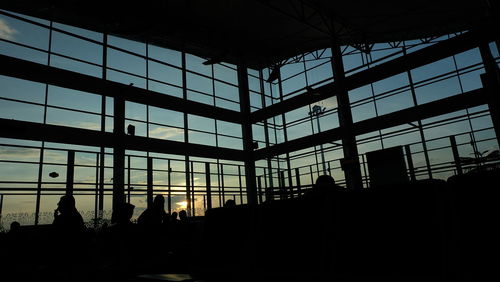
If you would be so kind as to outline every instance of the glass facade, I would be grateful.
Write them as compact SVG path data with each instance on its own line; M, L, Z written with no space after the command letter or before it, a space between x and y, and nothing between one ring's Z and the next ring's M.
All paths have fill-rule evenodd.
M240 85L237 66L226 63L204 65L205 59L186 53L0 10L0 54L125 85L144 90L144 102L125 100L125 127L133 126L135 136L159 140L245 151L241 124L194 114L187 108L178 110L148 101L150 93L160 94L240 113ZM61 142L38 141L0 137L0 169L1 221L4 226L15 220L23 224L50 224L59 196L65 193L69 152L74 152L74 193L78 207L87 222L102 218L109 219L111 214L113 183L113 147L108 145L87 146ZM248 203L245 174L245 162L221 155L217 158L160 153L146 150L125 150L124 188L127 201L135 205L135 218L147 207L148 159L153 160L149 172L153 193L165 195L169 199L166 207L170 212L190 208L191 215L203 215L210 201L213 207L222 206L226 200L233 199L239 204ZM457 172L449 136L454 136L460 156L466 158L475 158L499 149L487 103L485 104L357 135L356 139L364 187L370 186L365 154L371 151L402 145L406 147L407 161L412 160L416 179L433 178L445 179ZM476 48L348 91L354 124L360 122L469 92L483 87L480 76L485 71L479 50ZM111 134L114 130L114 95L94 93L32 80L0 75L0 118L46 125L62 126ZM275 198L297 195L300 189L310 188L316 177L324 173L331 174L341 186L346 183L340 160L344 157L342 141L337 140L256 161L256 187L259 202ZM272 69L247 70L250 111L254 113L333 82L331 49L323 49L284 62L278 79L268 82ZM253 141L258 150L339 128L338 102L336 96L265 119L252 124ZM359 73L394 59L448 39L454 35L426 40L414 40L396 44L376 43L369 54L348 46L342 48L346 76ZM492 44L490 49L498 63L498 46ZM312 114L315 105L324 110L318 114ZM464 169L473 169L473 162ZM292 189L283 194L285 187ZM212 193L207 195L207 185Z

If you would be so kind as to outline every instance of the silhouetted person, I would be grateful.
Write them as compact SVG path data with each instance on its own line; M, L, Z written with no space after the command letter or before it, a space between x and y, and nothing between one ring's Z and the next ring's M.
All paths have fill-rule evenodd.
M314 187L316 189L331 189L337 186L332 176L328 175L320 175L316 180Z
M108 270L119 277L127 275L134 271L136 266L138 263L133 258L143 256L143 247L134 243L136 240L140 239L137 225L131 222L135 206L129 203L121 203L116 205L113 210L110 226L102 229L99 235L99 248L102 253L100 255L101 259L107 264Z
M152 226L156 225L160 225L163 223L168 221L168 216L164 209L164 205L165 201L163 195L157 195L154 200L151 206L146 209L139 217L137 221L139 225L148 225Z
M21 226L19 222L15 221L13 221L10 225L10 229L8 233L11 234L17 234L19 232L20 228L20 226Z
M175 223L176 222L178 221L178 213L174 211L173 213L172 211L171 218L171 222Z
M316 180L316 181L312 187L312 189L307 191L304 194L304 196L309 197L313 196L317 197L321 197L321 195L325 195L325 194L342 188L336 184L335 181L332 176L328 175L320 175Z
M111 221L113 225L128 225L132 224L131 219L132 218L135 206L129 203L122 203L117 206L115 210L113 210Z
M185 210L181 210L179 213L179 217L181 222L187 222L188 220L187 212Z
M75 200L73 196L69 195L66 195L61 197L59 202L58 207L54 212L54 218L53 225L59 228L64 229L75 231L82 231L84 228L84 223L83 219L81 215L77 210L75 204Z
M230 199L226 201L224 205L224 207L231 207L236 206L236 202L232 199Z

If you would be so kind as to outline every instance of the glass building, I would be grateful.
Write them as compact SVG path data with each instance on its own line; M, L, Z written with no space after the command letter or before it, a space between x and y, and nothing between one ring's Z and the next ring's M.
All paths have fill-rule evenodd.
M440 3L407 10L403 5L369 4L355 8L350 4L333 4L328 1L216 1L221 7L199 1L152 1L140 7L107 7L91 1L74 1L75 5L56 4L51 1L2 1L0 8L0 222L4 227L15 220L24 225L50 224L59 196L70 193L75 197L78 208L88 223L110 218L113 204L126 201L135 205L136 218L158 193L166 196L168 212L186 209L191 216L202 216L207 208L220 207L231 198L238 204L254 204L298 196L311 187L318 175L331 174L337 183L350 189L365 189L371 185L367 153L400 146L408 179L443 179L475 169L479 165L495 166L498 162L499 107L497 66L499 61L498 18L495 8L477 0L453 7Z

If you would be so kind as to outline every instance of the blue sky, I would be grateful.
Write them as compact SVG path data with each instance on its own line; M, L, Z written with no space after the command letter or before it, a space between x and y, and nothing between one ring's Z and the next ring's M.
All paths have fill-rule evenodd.
M182 72L174 67L182 65L180 52L115 37L109 35L108 44L134 52L163 62L167 65L151 61L146 65L145 60L114 49L108 49L108 79L182 98ZM239 110L238 99L236 67L228 64L208 66L202 64L205 59L187 54L187 74L188 99L234 110ZM474 49L411 71L418 105L481 87L479 76L483 71L479 69L429 85L420 87L421 81L455 70L455 62L458 69L475 65L481 61L478 50ZM46 123L100 130L101 96L53 86L48 87ZM42 123L44 114L45 84L38 83L0 76L0 107L0 117ZM23 22L0 14L0 39L0 53L11 56L44 64L49 60L46 53L17 46L6 41L23 44L48 51L49 33L47 29ZM126 109L127 124L135 125L137 135L184 142L183 123L183 113L127 102ZM188 114L189 142L238 149L242 149L240 125ZM4 181L36 181L38 172L37 164L16 164L1 161L18 160L38 162L40 142L0 139L2 144L28 144L36 148L18 148L10 146L0 146L0 177ZM326 50L323 59L286 65L281 69L283 78L282 89L284 95L303 89L306 84L313 85L332 76L329 60L329 50ZM59 32L53 32L51 51L64 56L69 56L95 64L102 64L102 49L98 44L77 39ZM406 89L397 95L384 97L364 104L358 102L352 109L354 122L414 106L410 90ZM430 139L468 132L472 129L479 130L492 126L490 116L478 114L470 123L466 120L443 126L424 130L425 138ZM363 87L350 91L350 100L354 103L408 84L408 75L403 73ZM65 168L59 165L65 163L66 157L64 151L46 150L44 160L55 164L44 166L43 181L63 181ZM49 65L98 77L102 75L101 67L74 61L57 55L51 55ZM34 212L34 196L7 196L4 200L4 212ZM339 126L336 111L336 97L317 102L329 112L320 118L321 130L327 130ZM288 140L302 137L318 131L315 121L287 127ZM57 148L79 148L90 152L77 154L77 164L95 166L95 152L99 149L57 144L45 144ZM258 72L250 70L249 83L251 94L251 105L257 108L262 107L259 81L255 76ZM416 132L384 139L383 147L420 142L420 135ZM95 169L80 167L75 174L75 180L91 187L95 182ZM103 41L102 34L54 23L54 27L80 35L99 42ZM365 55L353 54L343 57L346 71L361 65ZM285 113L287 124L308 116L309 106ZM432 152L431 164L451 160L451 152L448 148ZM381 149L383 145L377 138L370 142L359 145L360 153ZM317 164L316 156L291 160L293 168ZM54 208L57 201L55 196L42 196L42 211L49 212ZM93 210L93 195L83 196L78 201L80 210ZM145 184L145 172L137 170L131 175L132 183ZM265 94L277 97L279 89L276 84L265 84ZM422 121L424 125L437 120L467 114L464 110L444 116ZM254 139L263 142L264 134L262 125L254 125ZM325 153L327 161L342 158L342 149ZM184 173L176 173L172 178L173 185L184 186ZM396 50L374 50L371 54L373 61ZM497 148L494 141L479 142L480 151ZM274 132L270 132L271 143L284 141L283 131L279 129L277 137ZM476 139L492 138L492 129L476 132ZM239 178L231 176L225 176L225 186L238 186ZM132 197L138 211L145 206L144 196ZM413 159L417 166L424 166L423 153L416 153ZM134 158L134 168L145 168L146 162L144 158ZM462 156L470 156L473 148L467 144L460 147ZM438 148L449 139L428 142L429 148ZM205 185L204 175L200 174L195 176L195 185ZM166 185L166 179L160 174L155 179L155 185ZM173 162L174 170L184 171L183 161ZM112 115L112 100L108 97L106 110L108 115ZM51 179L46 175L51 171L59 171L59 179ZM470 115L484 110L488 107L483 106L468 110ZM112 118L106 118L106 131L112 131ZM283 122L279 116L268 121L281 126ZM468 142L468 134L457 137L463 144ZM336 179L344 178L340 169L333 172ZM165 168L165 162L158 161L156 168ZM382 131L386 133L411 125L403 126ZM147 81L132 75L146 76L153 80ZM32 20L48 25L47 21L26 17ZM411 147L416 152L423 146L416 144ZM309 182L309 176L302 176L302 183ZM212 177L212 185L218 185L217 177ZM496 46L492 45L493 54L498 57ZM203 204L200 197L196 205L200 208ZM63 184L53 184L49 186L63 188ZM271 97L266 97L267 106L271 103ZM184 199L180 196L174 200L178 203ZM388 45L380 44L374 48L379 49ZM150 124L148 133L146 121L149 117ZM15 184L0 184L10 188ZM110 206L110 196L105 205ZM292 157L301 152L292 152ZM203 173L204 167L196 170ZM227 170L236 168L228 165ZM125 71L132 74L125 74L118 71ZM106 160L111 165L111 157ZM264 71L266 79L269 72ZM214 135L216 128L219 136ZM108 169L106 175L111 175Z

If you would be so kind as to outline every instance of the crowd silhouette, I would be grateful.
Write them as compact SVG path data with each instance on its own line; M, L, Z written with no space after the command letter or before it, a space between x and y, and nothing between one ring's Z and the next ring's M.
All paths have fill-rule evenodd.
M72 195L61 196L54 214L53 224L45 226L22 226L17 222L11 222L9 232L0 234L5 281L137 281L128 279L143 273L190 273L194 270L209 281L220 281L220 273L236 279L241 278L241 274L258 259L260 272L278 272L292 280L306 277L317 279L345 277L355 274L370 277L403 277L407 275L431 277L447 274L445 266L453 264L452 255L442 259L442 249L452 244L463 253L480 259L470 260L464 256L460 258L462 263L467 262L473 275L478 275L477 268L490 275L491 271L480 255L485 251L478 251L469 241L481 245L483 250L490 249L499 232L478 223L492 218L495 197L477 198L481 196L498 194L494 189L484 189L480 193L470 194L470 186L491 187L491 182L498 178L498 172L485 172L479 175L466 175L451 177L448 181L427 179L404 184L372 188L361 191L348 190L338 185L330 175L320 175L311 188L294 198L266 201L258 205L236 204L234 200L227 200L222 207L207 210L203 218L190 218L185 210L169 214L164 210L165 198L157 194L151 204L138 216L136 224L132 219L136 207L128 202L115 205L110 224L94 228L86 228ZM475 208L464 210L464 204L472 195L486 205L468 203ZM475 230L489 230L485 233L470 232L468 226L474 226ZM456 218L460 219L460 225L452 225ZM248 281L255 278L248 272ZM468 242L455 238L469 238ZM385 255L383 262L376 259ZM468 271L454 269L455 273Z
M55 210L52 225L24 226L15 221L10 224L10 230L6 233L0 233L0 245L3 254L0 263L3 267L1 275L9 281L36 281L48 279L47 281L113 281L144 273L164 270L167 265L173 266L184 264L180 260L190 255L189 241L191 228L187 225L197 223L189 218L186 211L180 210L178 220L176 211L170 215L164 211L165 198L157 194L151 206L144 210L137 219L137 223L132 221L135 206L129 203L122 203L115 206L111 218L110 224L105 223L94 228L86 227L83 219L76 207L75 197L65 194L60 199Z

